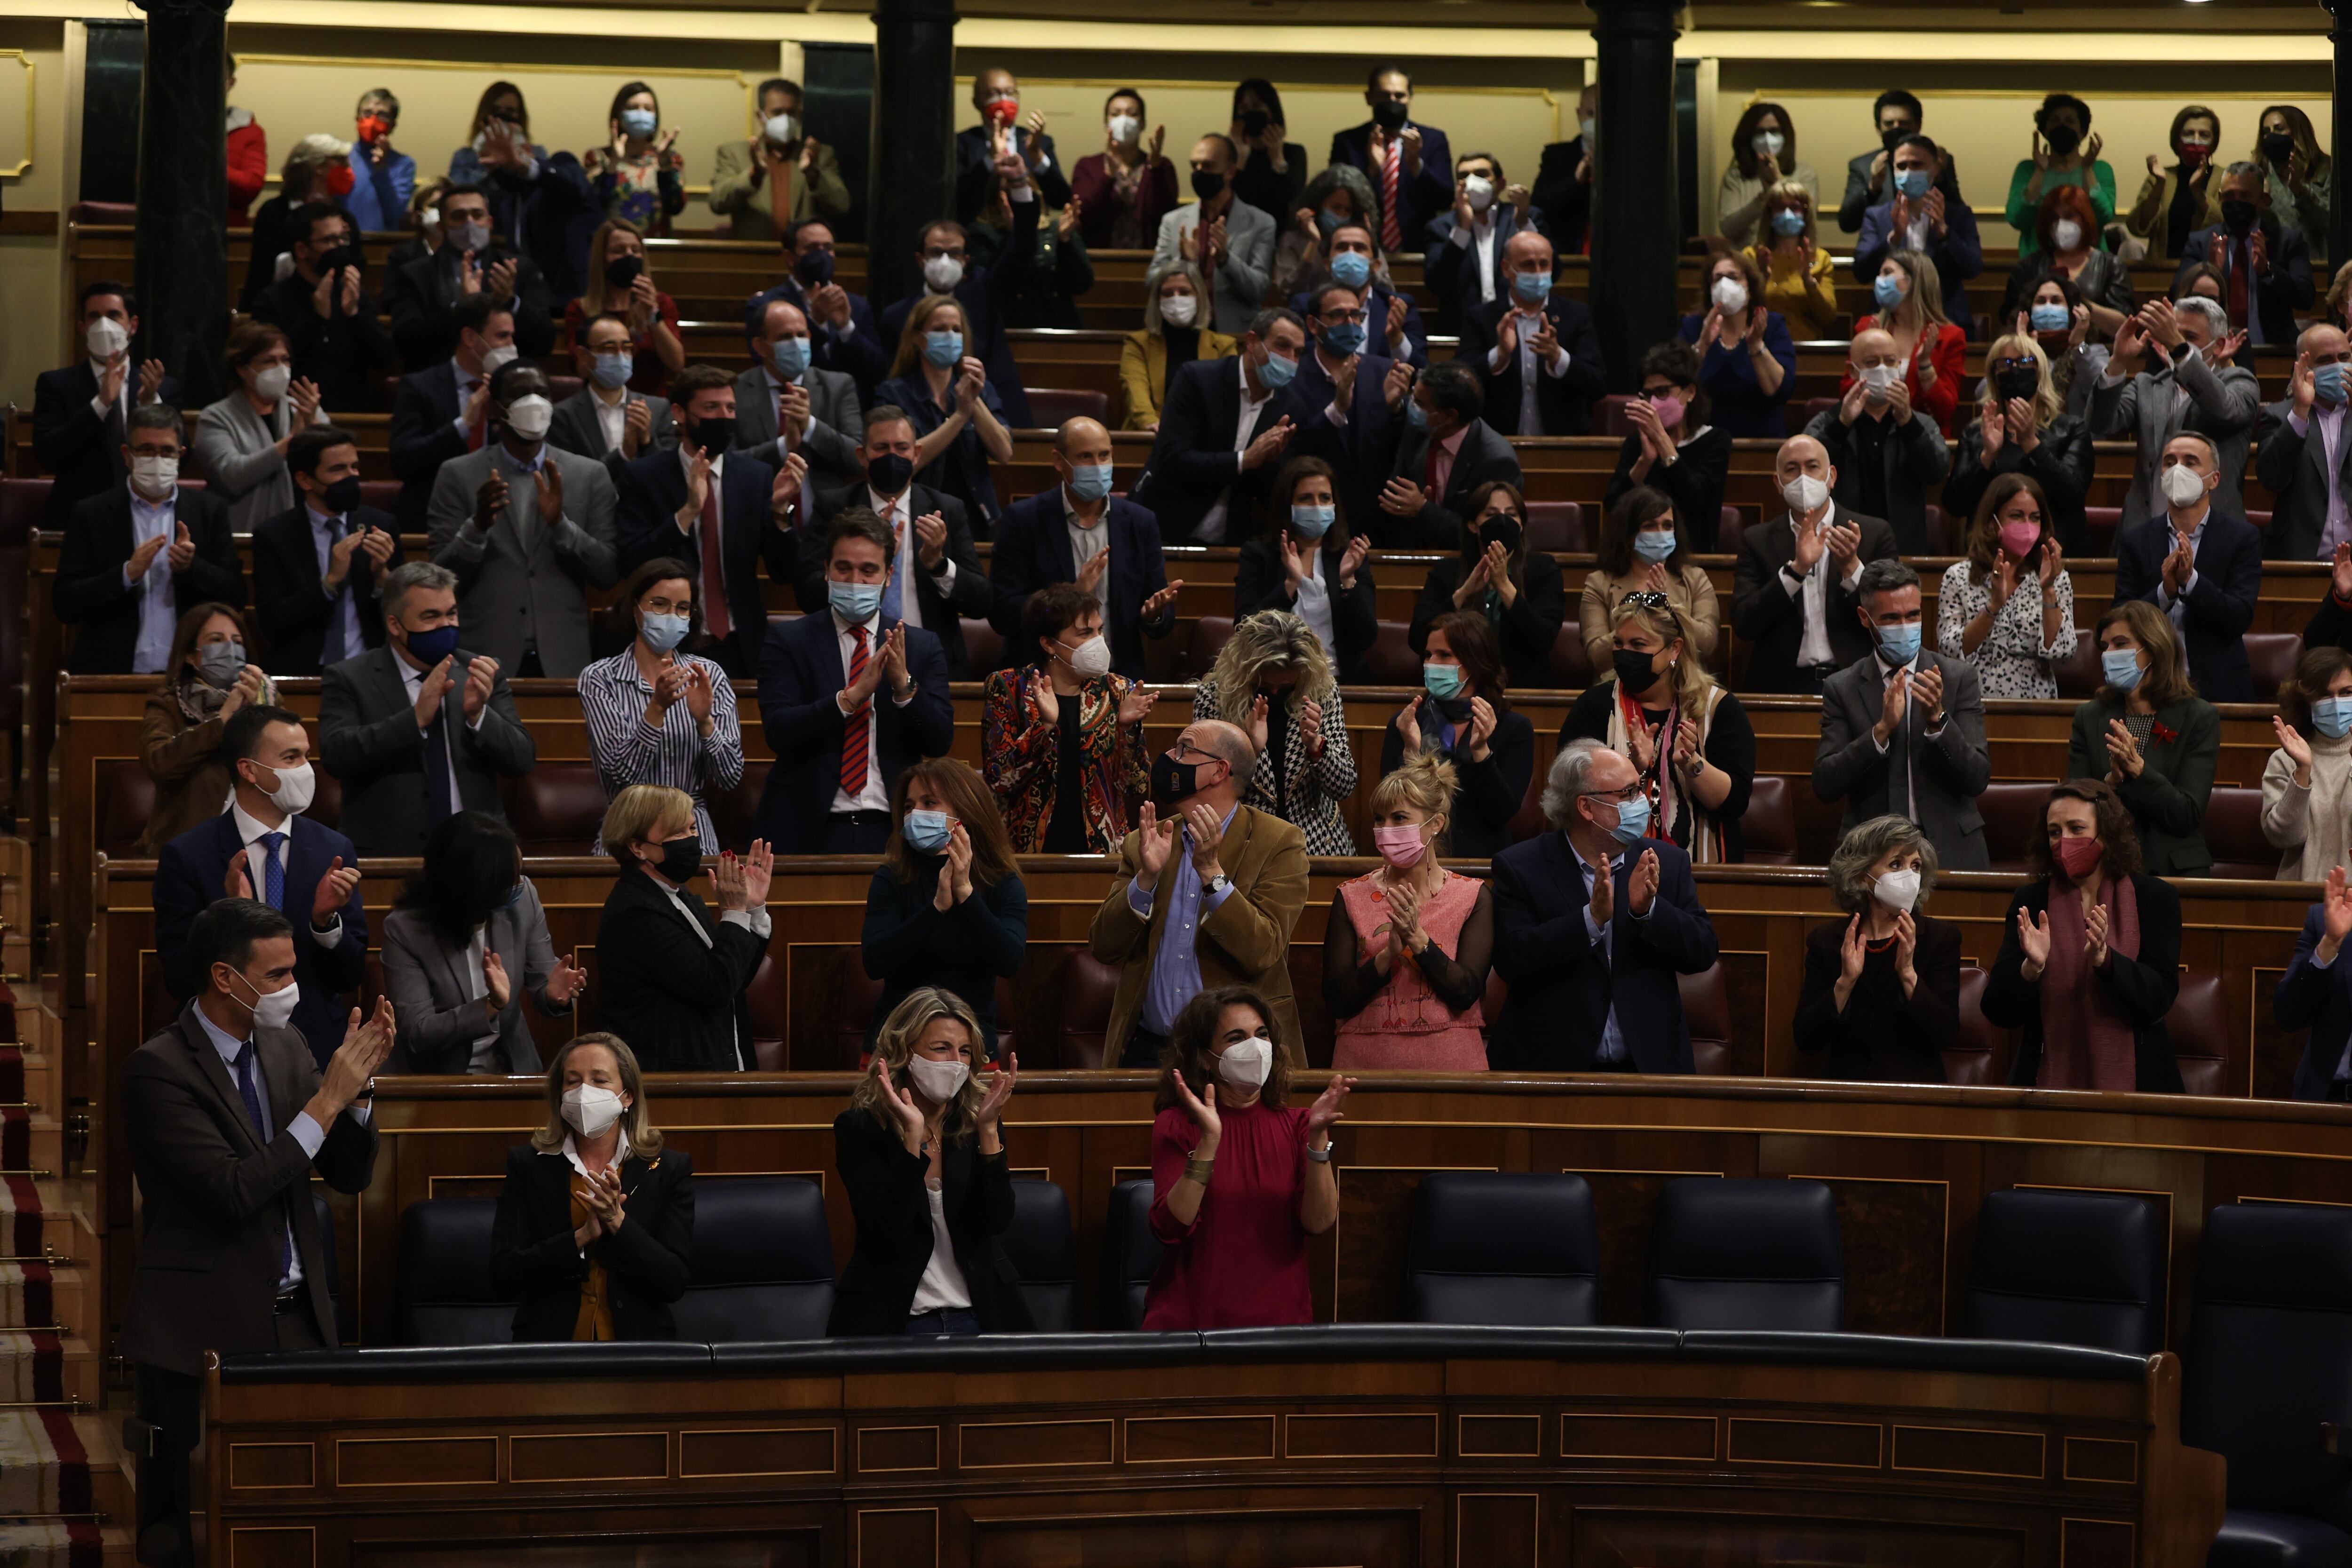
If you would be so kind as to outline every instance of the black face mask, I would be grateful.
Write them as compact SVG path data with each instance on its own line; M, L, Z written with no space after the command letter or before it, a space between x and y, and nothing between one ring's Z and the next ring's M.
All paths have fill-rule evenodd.
M1386 133L1393 135L1404 126L1409 117L1409 106L1404 102L1393 100L1385 100L1372 106L1373 121Z
M1522 537L1521 525L1507 514L1495 514L1480 524L1477 536L1481 551L1496 542L1502 542L1507 553L1517 554Z
M690 835L685 837L669 841L662 846L663 855L656 869L673 883L683 885L701 873L701 848L698 835Z
M1629 649L1614 649L1612 656L1613 668L1620 689L1624 691L1636 694L1645 691L1658 680L1658 673L1653 668L1653 654Z
M604 275L608 286L614 289L625 292L630 289L644 269L642 259L635 256L624 256L611 259L605 267Z
M2061 157L2071 156L2082 143L2083 133L2069 123L2061 123L2046 129L2043 133L2053 153Z
M1264 134L1271 121L1269 113L1262 109L1253 109L1244 112L1241 119L1244 137L1255 139Z
M817 288L830 284L835 277L836 259L834 252L828 249L811 249L799 254L794 265L794 277L807 288Z
M1204 201L1213 200L1226 189L1226 176L1222 173L1205 170L1194 170L1191 176L1191 185L1194 195Z
M1150 778L1150 796L1161 812L1171 810L1197 793L1202 787L1199 781L1200 770L1210 764L1183 763L1169 752L1161 752L1153 759Z
M706 453L714 456L724 453L730 446L737 428L735 421L730 418L714 416L699 419L695 423L694 433L696 442Z
M1883 148L1890 156L1899 142L1911 132L1907 129L1898 128L1882 131L1882 141Z
M1994 378L1995 390L2004 401L2011 399L2032 399L2037 395L2040 388L2040 377L2036 372L2029 369L2011 369L2000 372Z
M359 505L362 495L362 481L357 475L347 475L325 486L322 499L326 510L331 514L339 516L348 513Z
M2261 139L2263 151L2272 163L2284 165L2295 150L2294 139L2291 133L2264 133Z
M363 254L359 247L347 242L323 254L319 264L322 274L335 273L345 268L359 268L363 263Z
M2259 216L2256 205L2251 202L2232 199L2224 201L2220 204L2225 226L2232 235L2242 236L2249 234L2255 226Z
M868 459L866 470L870 486L877 493L887 496L896 496L904 490L911 480L914 469L912 459L902 454L880 451Z

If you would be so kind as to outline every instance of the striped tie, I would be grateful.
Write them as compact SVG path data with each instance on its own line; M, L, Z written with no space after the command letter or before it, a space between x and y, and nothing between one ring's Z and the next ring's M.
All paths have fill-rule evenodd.
M870 698L865 706L847 719L843 737L840 784L841 792L855 804L866 789L869 770L870 734L873 709ZM849 662L846 685L855 685L865 671L868 658L866 627L862 625L853 627L855 641Z
M1401 142L1392 136L1387 144L1381 176L1381 241L1384 252L1393 253L1402 248L1403 239L1398 208L1402 161Z

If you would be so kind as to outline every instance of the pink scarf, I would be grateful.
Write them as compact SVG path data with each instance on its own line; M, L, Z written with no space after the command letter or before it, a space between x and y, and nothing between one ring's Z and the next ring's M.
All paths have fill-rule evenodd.
M2039 987L2043 1045L2036 1088L2130 1092L2137 1088L2137 1043L2133 1027L2084 958L2085 913L2080 890L2062 878L2053 876L2047 911L2052 952ZM2129 879L2108 879L2109 951L2112 956L2137 959L2139 942L2136 894Z

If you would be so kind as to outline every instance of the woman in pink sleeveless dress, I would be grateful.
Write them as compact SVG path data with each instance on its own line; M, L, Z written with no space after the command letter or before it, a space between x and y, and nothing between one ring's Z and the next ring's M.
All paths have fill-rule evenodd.
M1333 1067L1345 1073L1370 1068L1475 1072L1486 1068L1481 1003L1493 946L1493 899L1484 880L1446 871L1437 858L1455 784L1453 768L1438 753L1425 752L1382 778L1373 793L1372 821L1383 868L1340 886L1327 924L1323 994L1336 1030Z

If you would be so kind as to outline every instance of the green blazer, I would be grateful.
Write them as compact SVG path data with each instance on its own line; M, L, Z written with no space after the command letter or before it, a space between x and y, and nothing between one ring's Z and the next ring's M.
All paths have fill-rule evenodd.
M2139 834L2145 872L2152 877L2210 876L2213 858L2203 836L2202 824L2218 763L2221 738L2218 710L2202 698L2189 696L2158 709L2139 778L2119 780L2117 793L2133 816ZM2109 722L2124 717L2122 702L2093 698L2076 708L2069 747L2067 777L2105 779L2111 771L2105 739Z

